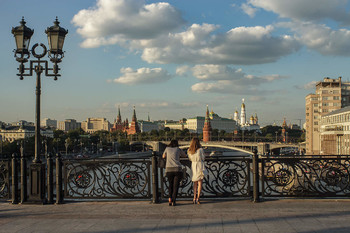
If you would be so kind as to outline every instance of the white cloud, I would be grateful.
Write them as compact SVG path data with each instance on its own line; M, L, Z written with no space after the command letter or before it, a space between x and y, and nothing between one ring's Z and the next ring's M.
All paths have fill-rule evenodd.
M195 102L177 102L159 101L147 100L149 101L141 100L135 100L135 103L133 104L129 102L125 102L117 103L116 102L114 106L117 108L119 106L123 108L131 108L131 106L135 106L137 111L138 108L139 109L166 109L184 109L202 106L204 105L203 103Z
M172 77L167 71L161 68L152 68L154 69L146 68L140 68L136 70L131 69L133 68L127 67L129 68L123 68L119 71L123 74L122 76L112 81L116 83L127 84L131 85L132 84L150 84L167 81L168 80Z
M192 68L192 75L201 80L229 80L243 78L244 76L244 72L243 74L242 69L237 69L237 70L228 66L220 65L207 64L203 65L197 65Z
M273 12L284 18L290 18L296 20L307 20L309 21L320 20L328 18L346 24L350 24L350 14L346 10L348 0L284 0L248 0L247 2L252 6L261 8L267 11Z
M257 8L255 8L248 4L244 3L241 5L241 9L248 15L252 18L254 17L257 10Z
M186 74L190 69L190 67L186 65L182 66L180 66L176 68L176 74L180 76L186 76Z
M257 76L251 75L245 73L240 69L235 69L228 66L218 65L198 65L192 68L193 75L197 78L203 82L201 82L193 85L191 88L193 92L203 93L206 92L224 93L235 94L246 94L251 95L262 94L265 92L261 90L260 91L259 86L265 83L272 82L280 79L287 78L286 76L276 75ZM204 82L209 80L211 82Z
M293 38L287 35L277 36L272 36L273 27L269 26L263 27L259 26L253 27L240 27L234 28L224 34L213 34L214 30L218 27L213 25L204 24L202 25L192 25L186 32L169 34L166 38L162 37L147 41L143 41L136 46L143 49L142 59L150 63L175 63L179 64L183 63L202 64L259 64L274 62L280 58L294 52L300 48L299 43Z
M77 31L85 40L82 45L84 47L97 47L102 45L118 43L117 41L125 39L139 39L152 38L158 35L169 32L177 28L184 23L183 19L180 12L168 3L163 2L150 4L146 5L143 0L97 0L96 6L86 9L81 10L73 17L72 22L78 28Z
M287 23L281 23L277 25L287 27L296 33L295 38L301 43L306 45L310 49L315 50L324 55L350 56L350 30L344 29L335 30L331 28L324 25L316 24L312 23L292 22Z
M302 89L306 90L315 89L315 88L317 81L312 81L304 85L300 85L294 86L298 89Z

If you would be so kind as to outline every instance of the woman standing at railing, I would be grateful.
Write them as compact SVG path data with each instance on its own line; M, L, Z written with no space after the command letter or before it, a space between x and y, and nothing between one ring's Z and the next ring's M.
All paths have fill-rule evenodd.
M180 157L186 157L186 155L178 146L178 141L176 140L171 140L170 144L168 146L165 150L163 154L163 158L165 159L166 157L166 174L169 184L169 206L175 206L176 204L176 198L178 193L178 189L183 175L182 168L182 166L180 162Z
M200 204L200 198L204 176L206 176L208 173L205 167L204 160L205 158L204 151L201 147L201 145L198 138L193 138L190 144L188 151L188 155L189 159L192 163L191 167L192 169L192 173L193 189L194 193L193 204Z

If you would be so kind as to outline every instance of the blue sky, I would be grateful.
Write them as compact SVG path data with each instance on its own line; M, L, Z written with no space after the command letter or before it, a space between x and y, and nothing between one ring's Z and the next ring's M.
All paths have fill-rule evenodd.
M257 114L262 125L280 123L285 116L288 122L299 123L299 119L305 120L305 95L314 92L314 83L326 77L336 78L342 76L344 81L349 80L350 46L350 26L349 0L222 0L218 1L202 0L175 1L109 0L30 0L0 0L0 52L0 121L11 122L21 120L35 121L35 77L26 77L21 82L16 75L18 65L13 56L15 42L10 28L18 26L23 15L29 27L35 30L30 44L47 43L45 29L52 24L57 15L61 26L69 30L64 46L65 56L60 66L62 75L57 82L47 77L42 77L42 94L41 117L61 120L73 118L82 121L89 117L104 117L113 122L119 105L123 119L132 117L132 106L136 106L138 119L147 119L148 113L153 120L186 118L204 114L207 105L222 117L231 117L244 98L248 116Z

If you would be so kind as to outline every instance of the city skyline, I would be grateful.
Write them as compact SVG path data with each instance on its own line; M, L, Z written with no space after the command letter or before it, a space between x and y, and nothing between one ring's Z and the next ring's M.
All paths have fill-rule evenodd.
M350 60L349 1L319 0L302 1L272 0L222 1L175 1L107 0L47 1L3 0L0 4L1 17L0 26L2 33L0 47L3 52L0 57L0 110L0 121L13 122L20 120L33 121L35 108L35 82L32 76L21 81L16 75L18 65L12 54L16 45L10 28L17 26L23 15L28 27L35 31L31 41L31 47L36 43L48 44L44 29L52 25L56 16L68 32L64 47L65 57L60 65L62 77L56 81L42 76L42 104L41 117L62 120L70 118L82 121L89 117L103 117L112 122L116 116L119 105L124 118L131 118L134 104L139 119L147 119L148 113L153 120L163 119L176 120L205 114L206 104L222 117L231 117L236 109L240 108L242 97L247 104L247 116L258 113L260 125L279 123L284 117L299 125L299 119L305 120L305 95L315 92L315 83L326 77L335 78L342 76L344 81L350 80L347 67Z

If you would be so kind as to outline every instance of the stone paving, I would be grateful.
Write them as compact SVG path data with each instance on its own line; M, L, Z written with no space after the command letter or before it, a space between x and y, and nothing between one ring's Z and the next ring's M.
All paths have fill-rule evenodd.
M0 203L0 232L105 232L109 233L116 232L132 233L137 232L145 233L152 232L164 232L168 233L179 232L206 232L210 233L221 232L246 232L250 233L259 232L273 233L296 232L306 233L317 232L325 233L334 232L350 232L350 200L344 199L283 199L281 200L268 200L258 203L253 203L248 200L203 200L201 205L193 205L189 200L179 200L177 206L173 207L164 202L160 204L151 204L147 201L119 201L97 202L70 202L60 205L14 205L7 203Z

